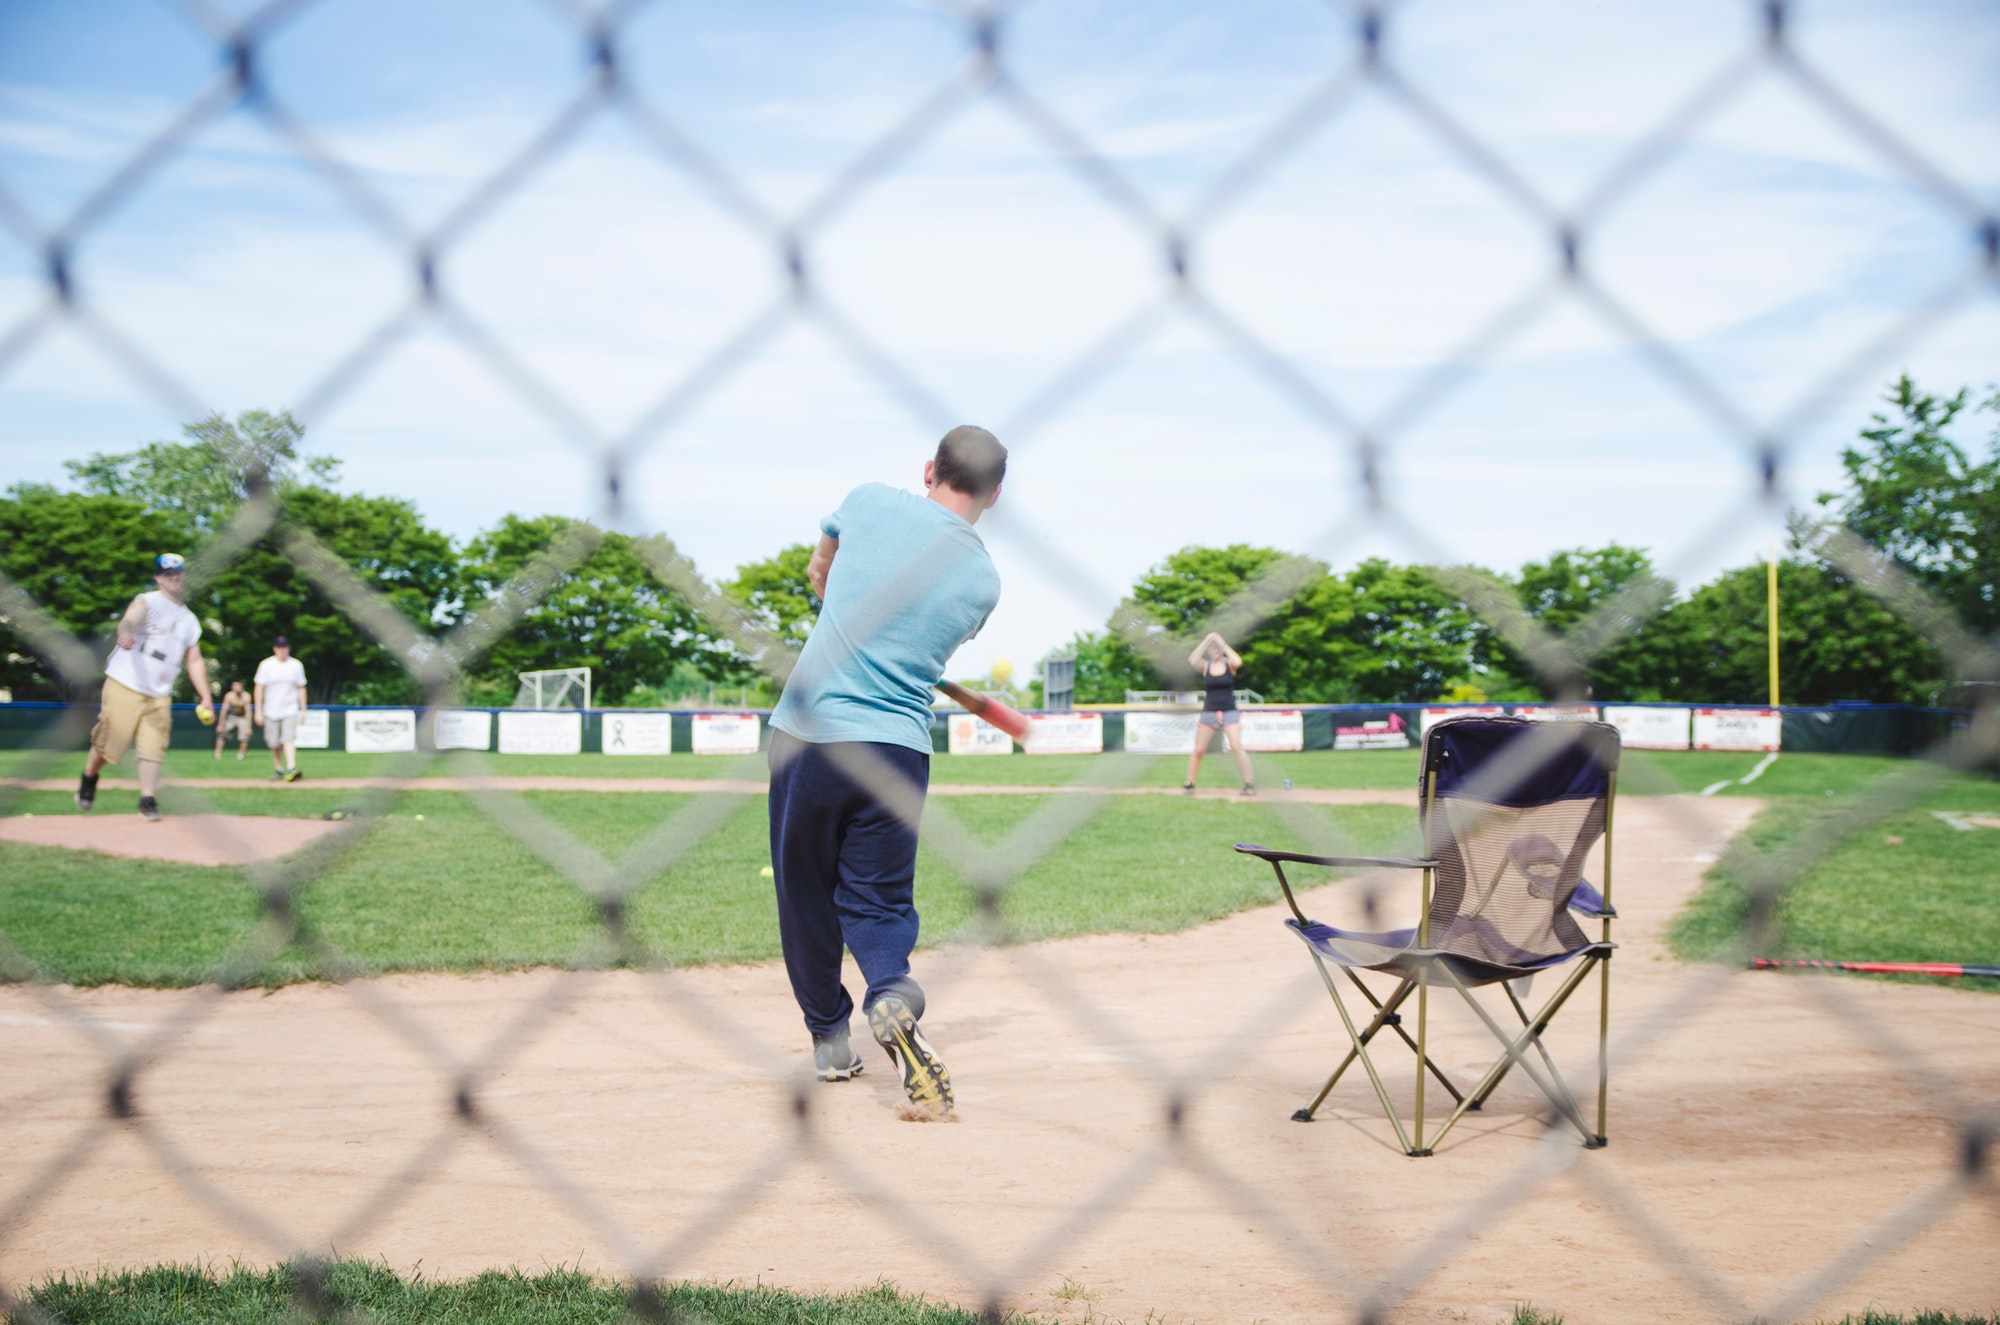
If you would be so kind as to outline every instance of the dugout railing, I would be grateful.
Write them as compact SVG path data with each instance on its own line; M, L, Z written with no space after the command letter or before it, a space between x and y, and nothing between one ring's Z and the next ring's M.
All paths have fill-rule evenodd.
M936 133L976 104L1004 117L1122 221L1158 274L1158 291L993 425L1027 465L1045 428L1167 325L1194 328L1211 354L1297 413L1351 473L1339 493L1300 493L1328 522L1320 556L1342 553L1363 530L1387 534L1421 562L1436 561L1424 510L1391 487L1401 439L1558 301L1575 307L1619 337L1706 430L1737 447L1746 477L1702 521L1716 528L1807 499L1793 465L1796 440L1955 313L1990 302L2000 275L2000 208L1824 73L1797 37L1812 11L1778 0L1742 5L1723 57L1568 202L1552 198L1400 61L1394 35L1422 3L1329 5L1345 36L1338 58L1185 208L1170 208L1016 73L1008 40L1016 5L942 4L960 43L930 89L796 209L777 209L687 130L622 58L641 4L550 0L546 7L579 68L573 96L433 225L420 224L316 134L264 57L289 23L342 0L281 0L236 11L180 0L187 27L216 52L214 76L80 199L49 206L0 170L0 235L31 272L29 297L0 329L0 376L32 375L34 351L63 334L180 420L215 409L93 298L93 241L208 129L239 112L264 130L408 271L408 297L366 335L340 348L291 404L308 426L323 426L421 329L445 336L547 432L545 464L571 463L587 476L602 528L628 527L627 480L636 463L688 428L695 409L796 326L811 330L905 411L918 445L964 420L933 386L843 315L814 266L825 233ZM1669 1231L1642 1179L1621 1178L1551 1128L1544 1141L1365 1273L1302 1216L1329 1193L1302 1190L1291 1207L1265 1200L1184 1122L1280 1017L1251 1022L1164 1065L1113 1014L1023 947L1009 952L1040 973L1070 1021L1105 1052L1140 1063L1160 1121L1101 1183L1053 1194L1045 1231L1027 1246L988 1246L976 1221L930 1244L936 1262L976 1290L973 1305L1001 1320L1068 1245L1127 1211L1165 1173L1232 1216L1293 1269L1315 1316L1374 1323L1420 1303L1425 1282L1476 1254L1480 1230L1528 1206L1554 1181L1573 1183L1632 1245L1650 1247L1713 1320L1809 1320L1886 1256L1929 1233L2000 1215L1990 1156L2000 1110L1972 1064L1933 1062L1902 1028L1827 984L1813 986L1813 1006L1891 1063L1942 1137L1913 1183L1752 1301ZM1741 401L1596 274L1591 249L1605 222L1714 118L1758 89L1776 86L1946 223L1930 268L1900 284L1894 315L1858 348L1827 355L1807 389L1778 403ZM1364 94L1375 97L1545 241L1546 268L1380 411L1363 416L1238 318L1202 278L1202 242L1316 131L1342 120ZM621 430L608 431L519 356L456 295L448 260L478 223L517 204L590 126L609 120L770 253L779 289ZM248 874L264 920L161 1036L110 1027L0 933L0 974L74 1035L77 1072L98 1104L60 1146L23 1157L0 1124L0 1152L16 1156L0 1198L0 1257L46 1204L112 1143L141 1146L167 1176L174 1194L301 1273L298 1310L318 1319L321 1243L301 1244L249 1196L225 1194L149 1114L145 1083L282 945L311 949L330 973L363 974L303 919L294 899L380 823L379 810L436 756L404 755L322 852ZM748 1156L696 1233L660 1244L640 1238L612 1206L478 1106L495 1064L457 1061L419 1031L393 991L356 979L345 992L455 1083L435 1107L441 1135L473 1135L510 1157L609 1250L639 1316L660 1316L656 1282L677 1276L707 1238L762 1238L757 1201L802 1166L896 1226L923 1227L923 1208L817 1131L811 1094ZM401 661L432 707L456 706L469 669L596 544L588 528L562 534L466 623L439 637L413 624L260 488L192 559L193 592L261 539L276 542L351 622ZM1611 1057L1628 1063L1747 976L1740 966L1773 935L1777 900L1833 849L1915 804L1934 784L1923 770L1982 768L2000 751L2000 713L1991 705L1907 743L1927 759L1835 800L1839 812L1806 838L1742 846L1738 858L1750 903L1730 959L1690 972L1683 995L1639 1025L1612 1025ZM474 796L493 824L575 883L602 925L594 962L654 972L662 1002L692 998L623 926L624 903L739 807L740 794L723 791L672 811L631 856L610 864L501 787ZM942 802L925 812L926 841L970 879L977 901L964 944L1006 943L1013 883L1100 811L1106 795L1055 797L985 844ZM1585 664L1657 611L1671 591L1663 579L1643 580L1558 637L1480 580L1450 586L1516 648L1557 696L1582 696ZM1993 680L1997 652L1895 562L1836 530L1816 550L1928 639L1960 682ZM790 655L661 536L639 544L650 571L781 683ZM95 683L99 658L17 585L0 580L0 614L13 641L79 692ZM9 814L30 781L71 776L89 714L71 707L37 732L0 797ZM997 550L1087 589L1096 580L1018 503L990 527ZM1293 593L1304 570L1284 563L1259 576L1202 625L1239 637ZM395 1183L449 1181L417 1160L336 1224L346 1246L364 1241L400 1199ZM742 1059L778 1099L796 1091L785 1044L752 1044ZM1184 647L1127 604L1113 619L1133 645L1168 660ZM558 980L509 1033L522 1042L540 1035L573 986ZM1139 777L1132 760L1105 759L1083 789L1112 792ZM1350 854L1326 821L1298 817L1290 825L1323 855ZM13 1281L0 1282L0 1305L41 1324Z

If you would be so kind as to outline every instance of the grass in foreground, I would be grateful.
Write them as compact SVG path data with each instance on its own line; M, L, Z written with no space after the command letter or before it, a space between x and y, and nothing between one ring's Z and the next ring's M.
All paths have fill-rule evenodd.
M1883 821L1856 829L1845 808L1807 796L1776 798L1708 874L1703 888L1673 923L1668 936L1672 951L1687 960L1728 959L1748 917L1747 882L1756 853L1778 851L1845 835L1784 894L1778 906L1775 942L1755 956L1858 961L1933 961L2000 964L2000 829L1958 830L1936 817L1936 810L2000 816L2000 783L1958 778ZM2000 993L2000 981L1963 977L1947 984ZM1937 984L1924 976L1855 976Z
M349 1261L325 1266L320 1317L348 1311L383 1325L428 1325L448 1321L476 1321L502 1325L600 1325L637 1320L628 1290L579 1272L560 1269L529 1277L517 1271L491 1271L457 1282L400 1276L380 1265ZM166 1266L83 1279L58 1278L31 1289L27 1301L67 1325L168 1325L169 1321L220 1325L293 1325L301 1282L291 1266L259 1271L237 1269L223 1277L195 1267ZM658 1298L665 1319L714 1325L978 1325L978 1315L897 1292L888 1283L846 1294L805 1295L774 1287L677 1284L662 1286Z
M416 791L400 795L360 842L298 894L300 918L365 971L502 970L577 962L602 932L592 905L574 886L456 792ZM1115 797L1026 871L1005 894L1002 911L1014 939L1024 941L1100 932L1171 932L1277 899L1269 869L1230 850L1241 839L1306 849L1299 824L1319 826L1360 850L1390 850L1411 827L1412 813L1400 806L1289 807L1300 816L1279 815L1269 803L1146 797ZM62 983L176 986L200 983L251 937L259 906L243 871L124 860L83 852L0 843L0 936ZM737 810L632 898L626 915L630 932L656 959L675 965L766 960L779 955L763 797L746 796ZM525 803L610 859L622 858L695 796L543 792L525 794ZM356 796L307 783L280 790L181 791L170 810L318 813L354 803ZM918 900L927 945L947 940L974 915L973 893L929 842L919 855ZM1045 795L941 797L927 813L953 816L978 843L996 844L1052 799ZM295 946L266 963L252 982L275 986L328 974ZM17 810L73 815L60 792L26 795Z
M559 1269L528 1277L517 1270L490 1271L460 1282L401 1276L380 1265L348 1260L324 1266L318 1297L321 1319L345 1312L384 1325L428 1325L449 1321L478 1321L498 1325L620 1325L638 1319L628 1289L576 1271ZM26 1300L64 1325L178 1325L182 1321L219 1325L294 1325L303 1286L295 1269L285 1266L263 1271L236 1269L224 1276L202 1268L172 1265L72 1279L65 1275L33 1287ZM850 1293L809 1295L769 1286L695 1285L661 1285L652 1317L698 1325L978 1325L983 1316L903 1293L887 1282ZM1910 1316L1871 1311L1843 1317L1836 1325L2000 1325L2000 1316L1962 1315L1948 1311L1922 1311ZM1564 1316L1521 1303L1503 1325L1563 1325ZM1031 1313L1006 1318L1024 1325L1042 1318ZM26 1320L22 1312L4 1318L10 1322Z

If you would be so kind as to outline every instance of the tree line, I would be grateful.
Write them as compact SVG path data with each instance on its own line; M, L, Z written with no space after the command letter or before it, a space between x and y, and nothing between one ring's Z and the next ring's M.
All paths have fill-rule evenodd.
M15 484L0 500L0 569L66 629L105 648L113 624L159 550L200 551L231 534L230 521L255 492L269 493L283 517L190 595L217 678L247 677L280 632L293 640L319 702L412 703L422 695L396 656L370 638L301 567L284 529L307 532L411 623L433 634L468 620L565 535L586 529L596 541L471 669L465 703L508 704L518 670L589 665L599 703L616 706L697 701L718 685L756 704L774 697L747 639L721 629L688 598L716 595L762 633L796 646L811 629L816 605L804 575L810 548L794 543L713 586L661 579L658 567L679 558L667 542L593 530L567 517L509 515L462 543L427 525L411 501L337 491L339 462L304 450L302 428L287 414L252 411L189 425L183 439L69 463L70 486ZM1244 658L1243 683L1270 699L1306 703L1559 698L1558 690L1603 700L1761 702L1766 699L1765 566L1742 566L1684 593L1659 578L1645 551L1616 544L1560 551L1512 572L1365 561L1345 572L1265 546L1183 547L1141 575L1106 627L1072 639L1079 702L1119 702L1127 691L1185 686L1187 646L1249 589L1259 603L1232 640ZM1969 391L1930 395L1902 376L1842 460L1845 485L1794 517L1780 569L1780 662L1787 702L1935 702L1956 682L1939 650L1827 557L1829 531L1845 528L1985 636L2000 626L2000 428L1977 459L1951 435L1969 409L2000 411L2000 390L1975 405ZM19 699L73 697L15 623L0 613L0 682ZM1604 646L1559 684L1531 639L1537 626L1561 635L1621 611ZM1039 680L1022 698L1039 703Z

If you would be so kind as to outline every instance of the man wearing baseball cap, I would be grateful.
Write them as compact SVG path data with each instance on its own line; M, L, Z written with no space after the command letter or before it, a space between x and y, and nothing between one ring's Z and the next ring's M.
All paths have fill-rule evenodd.
M306 676L301 662L291 656L288 638L281 635L273 640L273 655L260 663L254 676L253 693L253 720L263 727L266 742L273 754L274 768L270 778L274 781L297 781L301 776L296 756L299 725L306 707Z
M92 731L90 750L75 798L79 811L92 809L99 775L106 764L118 764L135 741L138 749L139 816L152 823L160 820L157 795L161 766L170 738L172 692L184 662L200 701L196 711L205 726L215 721L204 658L198 647L202 626L185 604L185 561L178 553L164 553L152 563L157 590L135 596L118 622L116 646L106 663L99 718Z

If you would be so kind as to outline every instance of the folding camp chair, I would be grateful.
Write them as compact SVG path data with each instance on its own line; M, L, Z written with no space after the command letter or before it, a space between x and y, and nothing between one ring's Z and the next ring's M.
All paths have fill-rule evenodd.
M1517 1063L1592 1148L1605 1145L1610 934L1611 819L1620 746L1617 730L1602 723L1538 723L1518 718L1470 716L1438 723L1423 738L1419 786L1423 857L1325 857L1239 844L1236 849L1271 863L1294 917L1284 923L1305 943L1337 1008L1352 1046L1309 1105L1292 1116L1309 1123L1349 1065L1359 1059L1407 1154L1426 1157L1467 1111L1479 1109ZM1324 866L1408 869L1422 872L1421 903L1416 927L1379 933L1347 931L1307 919L1285 874L1285 862ZM1596 1126L1592 1129L1542 1041L1542 1032L1594 968L1601 968ZM1429 990L1434 983L1455 988L1505 1048L1468 1093L1458 1088L1427 1052ZM1386 1027L1416 1055L1414 1137L1406 1131L1369 1050ZM1522 1002L1529 976L1575 961L1565 979L1532 1016ZM1451 1115L1425 1140L1425 1076L1434 1077L1456 1103ZM1504 990L1521 1026L1506 1029L1471 990L1496 983ZM1373 1017L1358 1026L1342 996L1335 969L1342 971L1373 1007ZM1602 893L1581 877L1585 858L1601 835L1605 842ZM1386 998L1377 998L1357 972L1387 972L1399 981ZM1572 912L1604 922L1601 940L1588 939ZM1415 994L1415 1038L1406 1030L1401 1009Z

